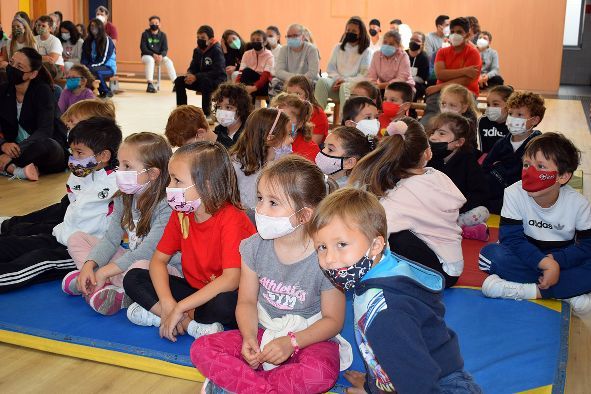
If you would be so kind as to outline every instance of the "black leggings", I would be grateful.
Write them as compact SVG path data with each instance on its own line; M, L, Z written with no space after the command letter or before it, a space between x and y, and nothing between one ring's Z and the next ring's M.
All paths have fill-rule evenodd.
M401 256L423 265L436 271L442 274L445 280L445 287L448 288L455 285L459 277L449 276L443 269L443 267L437 256L425 243L409 230L405 230L395 233L391 233L388 239L391 251Z
M67 155L65 149L55 140L50 138L36 140L30 141L26 140L22 145L20 156L10 162L21 168L33 163L39 170L40 174L48 174L62 172L67 168Z
M26 236L24 235L52 234L53 228L64 220L65 213L70 202L66 194L60 202L37 211L32 212L26 215L20 216L15 216L2 222L0 226L0 236L15 235Z
M228 328L237 328L235 312L238 296L238 290L229 292L221 293L203 305L197 307L194 311L194 320L200 323L209 324L217 322L222 324ZM146 310L150 310L159 300L153 285L148 270L137 268L131 270L125 275L123 283L126 294ZM170 275L169 278L169 285L173 298L178 302L199 291L192 287L185 279Z

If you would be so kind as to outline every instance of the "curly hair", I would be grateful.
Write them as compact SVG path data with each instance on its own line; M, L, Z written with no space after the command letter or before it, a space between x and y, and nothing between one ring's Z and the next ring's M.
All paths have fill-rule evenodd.
M252 100L250 95L246 90L244 84L237 84L229 82L226 82L219 85L215 92L213 93L212 100L215 104L216 109L225 98L228 98L229 104L237 108L236 115L240 120L243 125L253 110Z
M188 140L196 137L199 129L209 130L209 125L203 112L202 109L192 105L181 105L174 109L169 116L165 130L165 135L172 146L177 147L183 146Z
M546 108L544 104L544 100L542 96L536 93L530 92L514 92L507 101L507 108L513 108L526 107L529 111L532 116L540 116L540 122L543 118L546 110Z

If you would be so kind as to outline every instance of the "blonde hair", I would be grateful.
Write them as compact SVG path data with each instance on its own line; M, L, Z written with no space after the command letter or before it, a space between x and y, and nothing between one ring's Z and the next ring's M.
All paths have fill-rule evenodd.
M276 96L275 96L271 102L271 107L291 107L297 111L298 122L296 126L297 128L297 132L302 134L306 142L311 141L313 126L310 122L311 117L313 113L313 107L310 102L301 100L297 95L283 92Z
M457 96L461 99L463 105L468 105L468 109L467 112L472 112L474 119L478 119L478 109L475 102L473 94L465 87L461 85L457 84L450 84L443 88L441 92L441 98L445 94L453 94Z
M23 19L19 17L15 17L11 24L12 28L12 23L17 22L23 25L24 30L23 34L25 38L25 47L33 48L37 51L37 45L31 28L29 24ZM16 37L12 37L11 40L10 46L8 49L7 56L10 57L17 51L16 46L17 41Z
M116 120L115 107L111 100L88 99L77 102L70 106L62 115L60 119L65 123L72 120L72 118L77 118L80 120L85 120L94 117L101 117Z

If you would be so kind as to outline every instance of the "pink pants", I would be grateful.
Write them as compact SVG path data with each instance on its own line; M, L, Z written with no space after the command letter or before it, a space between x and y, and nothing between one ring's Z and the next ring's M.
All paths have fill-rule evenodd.
M241 354L242 342L242 337L238 329L199 337L191 347L190 355L193 363L200 372L218 386L234 393L319 393L328 391L335 383L338 377L340 364L339 355L339 347L337 343L329 341L320 342L309 346L287 360L280 366L270 371L264 371L261 367L254 371L243 359ZM263 329L258 330L258 342L262 339Z

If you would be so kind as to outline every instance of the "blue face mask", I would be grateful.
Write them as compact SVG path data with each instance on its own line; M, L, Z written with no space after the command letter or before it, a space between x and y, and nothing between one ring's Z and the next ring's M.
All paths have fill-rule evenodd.
M381 51L383 55L389 57L395 54L397 49L396 47L389 45L385 44L381 46Z
M71 78L67 78L66 83L66 89L70 90L74 90L80 87L81 82L81 78L79 77L73 77Z
M301 36L296 38L288 38L287 41L287 46L291 48L299 48L302 44Z

